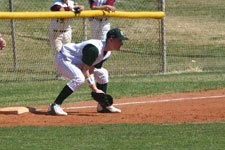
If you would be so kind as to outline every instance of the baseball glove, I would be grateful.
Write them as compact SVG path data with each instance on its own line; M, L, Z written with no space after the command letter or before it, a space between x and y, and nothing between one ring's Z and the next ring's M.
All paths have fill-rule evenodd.
M91 94L94 100L96 100L100 105L104 107L109 106L111 106L113 103L113 99L111 95L103 93L98 93L92 92Z

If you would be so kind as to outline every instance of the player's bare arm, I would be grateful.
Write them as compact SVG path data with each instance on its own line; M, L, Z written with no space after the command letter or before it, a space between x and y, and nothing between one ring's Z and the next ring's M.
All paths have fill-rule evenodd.
M105 5L101 6L92 6L92 9L96 10L100 10L113 11L113 13L116 9L116 8L110 5Z
M93 92L100 93L104 93L103 91L98 89L96 86L94 78L94 74L92 73L94 69L94 68L93 66L89 66L85 64L84 65L82 69L83 74L85 78L85 80L88 85L92 90Z

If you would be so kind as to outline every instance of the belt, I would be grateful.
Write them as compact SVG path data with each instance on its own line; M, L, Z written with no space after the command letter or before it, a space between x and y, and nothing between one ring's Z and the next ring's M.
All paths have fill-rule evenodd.
M68 30L55 30L54 28L53 32L66 32Z
M93 19L95 19L97 21L107 21L109 19L107 18L99 18L93 17Z

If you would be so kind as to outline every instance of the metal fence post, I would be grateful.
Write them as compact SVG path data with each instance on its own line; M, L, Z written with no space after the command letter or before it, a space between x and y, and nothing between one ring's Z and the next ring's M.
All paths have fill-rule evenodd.
M83 18L83 30L84 40L87 40L87 35L88 37L87 30L87 19L85 18Z
M161 30L162 44L162 63L163 61L162 69L163 73L166 73L167 69L166 66L167 68L166 59L166 42L165 27L165 18L164 16L161 20ZM165 14L165 0L161 0L161 4L162 10Z
M14 65L14 70L16 70L18 68L17 57L16 42L15 30L14 19L11 19L11 33L12 37L13 51ZM9 0L10 7L10 11L13 12L14 11L13 6L13 0Z

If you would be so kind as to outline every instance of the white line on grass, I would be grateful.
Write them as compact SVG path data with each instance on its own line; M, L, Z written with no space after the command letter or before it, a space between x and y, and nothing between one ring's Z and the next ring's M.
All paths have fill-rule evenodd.
M169 99L161 100L151 100L147 101L133 102L123 103L113 104L116 105L123 105L138 104L153 103L169 102L174 101L180 101L193 100L208 99L217 98L221 98L225 97L225 95L221 95L223 96L215 96L201 97L186 98Z
M225 95L220 95L222 96L214 96L200 97L184 98L171 99L157 100L140 101L136 102L129 102L123 103L113 104L119 106L126 105L139 104L154 103L170 102L175 101L180 101L195 100L205 99L220 98L224 98L225 96ZM86 106L70 107L65 107L62 109L81 109L92 108L96 108L96 104L95 106Z
M206 99L219 98L224 98L225 96L225 95L220 95L222 96L214 96L200 97L184 98L171 99L157 100L140 101L136 102L129 102L123 103L113 104L118 106L127 105L139 104L154 103L159 103L166 102L179 101L194 100ZM96 108L96 104L95 106L85 106L69 107L65 107L62 109L81 109L92 108ZM36 109L36 111L39 111L44 110L46 109Z

